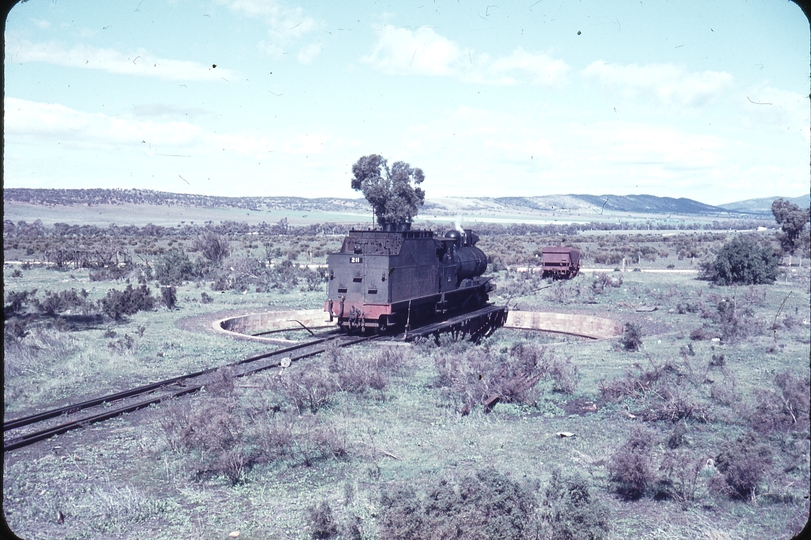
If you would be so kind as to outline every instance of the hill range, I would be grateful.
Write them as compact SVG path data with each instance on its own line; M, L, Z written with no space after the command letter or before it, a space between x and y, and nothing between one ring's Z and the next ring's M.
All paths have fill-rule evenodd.
M66 222L104 223L175 222L187 220L223 220L268 221L288 218L291 224L313 222L361 222L370 220L371 208L365 199L281 197L224 197L131 189L47 189L7 188L3 190L4 218L12 221L42 219L43 223ZM780 197L754 199L714 206L686 198L659 197L651 195L593 195L570 194L527 197L439 197L426 200L417 219L446 221L455 219L510 222L585 220L592 221L650 217L655 219L675 216L698 220L721 218L772 219L770 208L772 201ZM803 207L809 206L809 194L799 197L783 197Z

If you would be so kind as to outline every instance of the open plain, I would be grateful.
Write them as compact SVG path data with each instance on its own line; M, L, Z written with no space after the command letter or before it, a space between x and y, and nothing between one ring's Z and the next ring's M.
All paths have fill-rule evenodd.
M632 331L617 338L590 339L558 333L501 329L479 344L443 338L411 344L393 341L339 350L245 379L235 379L224 369L218 382L200 392L5 453L3 479L4 515L10 529L22 538L409 538L451 522L461 537L487 537L486 523L497 523L508 538L791 538L807 522L809 509L810 260L806 252L783 258L774 284L720 287L698 277L702 262L710 261L727 240L744 233L772 243L775 229L733 231L721 218L699 219L697 228L665 228L663 216L644 216L628 228L605 231L504 225L480 220L481 248L490 257L488 275L499 285L490 300L515 312L576 314L611 320ZM325 295L322 269L326 254L339 248L343 233L307 223L244 220L233 214L217 223L209 212L157 221L149 208L117 215L116 228L91 215L97 231L70 231L43 219L38 228L4 228L4 420L233 361L274 347L214 330L212 322L251 313L322 308ZM568 282L541 280L537 266L540 247L561 244L581 249L587 270ZM73 247L77 253L118 253L117 265L54 260L57 248ZM227 254L214 263L200 241L209 232L225 243ZM65 215L31 205L10 221ZM529 373L537 378L531 387L509 387L510 377ZM128 287L150 297L126 296L142 310L115 304ZM288 341L306 340L307 331L292 329L281 336ZM489 410L481 401L498 390L504 397Z

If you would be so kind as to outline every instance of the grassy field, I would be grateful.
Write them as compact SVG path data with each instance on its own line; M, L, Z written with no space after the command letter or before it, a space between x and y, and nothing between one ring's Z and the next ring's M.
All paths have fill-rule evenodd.
M220 384L195 396L157 406L8 453L4 461L4 515L12 531L24 538L225 538L239 530L239 538L393 538L397 504L427 505L443 485L459 496L466 479L490 470L520 487L530 507L520 538L583 537L578 511L607 516L606 526L588 529L601 538L713 539L788 538L808 519L809 465L808 389L811 330L808 259L799 268L783 269L774 285L716 287L690 273L648 272L644 270L691 270L698 261L680 257L660 232L639 238L634 231L623 241L633 248L648 244L659 253L654 260L628 261L627 272L613 272L614 264L591 265L605 272L584 272L572 281L549 283L506 266L529 266L539 241L528 237L483 239L481 247L490 254L506 243L512 247L490 271L499 287L491 300L523 310L574 312L612 318L641 330L641 349L630 352L620 342L501 330L477 346L464 342L394 343L327 353L284 371ZM6 419L65 403L228 362L264 350L266 346L213 333L209 322L225 315L279 309L315 309L323 305L323 291L214 291L202 280L177 286L177 308L142 311L116 322L102 317L83 325L57 326L57 318L32 324L26 336L4 340L4 402ZM86 289L90 300L103 298L111 288L123 289L124 281L91 281L87 269L57 271L47 268L4 265L4 291ZM539 382L484 411L480 398L505 384L504 373L536 372ZM570 482L582 481L589 495L549 518L557 472ZM647 475L642 491L631 497L621 477L621 456L631 454ZM734 467L755 476L753 490L730 490ZM572 237L584 250L600 251L600 237ZM647 442L633 451L626 449L635 435ZM331 521L315 510L328 504ZM761 453L746 455L742 440ZM414 491L414 500L391 494Z

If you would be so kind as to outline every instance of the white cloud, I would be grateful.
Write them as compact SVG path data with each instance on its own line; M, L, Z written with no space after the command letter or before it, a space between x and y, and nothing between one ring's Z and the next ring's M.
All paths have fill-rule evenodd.
M750 127L754 125L761 127L769 127L776 130L806 133L811 122L808 105L808 97L795 92L781 90L765 84L761 84L747 89L741 94L738 101L740 108L742 120L745 126Z
M305 64L309 64L319 55L322 50L322 46L318 44L310 44L298 52L297 57L300 63Z
M458 66L461 53L459 46L453 42L435 33L433 29L423 27L415 31L384 25L378 33L378 40L372 53L362 59L378 69L390 74L449 75L454 75L458 73Z
M248 156L261 156L271 151L279 153L297 155L318 155L342 141L323 129L303 129L297 132L241 133L215 133L189 122L177 121L165 121L127 117L114 117L100 113L89 113L69 108L59 104L36 102L9 97L5 99L4 130L7 142L59 140L64 146L93 147L109 150L119 147L140 148L147 153L211 155L222 150Z
M125 54L113 49L92 47L80 45L68 50L56 43L37 43L23 42L20 50L15 56L15 61L24 62L41 62L77 68L99 70L119 74L152 77L170 80L208 80L234 79L239 76L231 70L191 61L167 59L157 57L142 48ZM8 41L5 48L9 49Z
M582 137L586 145L596 150L595 157L601 161L620 165L660 167L674 171L704 169L720 166L726 149L726 142L719 137L686 132L663 126L621 122L605 122L591 125L586 128L572 128Z
M267 53L280 59L284 53L295 44L322 26L322 24L309 15L301 7L288 7L275 0L218 0L219 3L227 5L231 10L243 13L249 16L263 19L268 26L268 40L261 44ZM320 51L320 46L311 44L302 48L296 57L302 63L311 63Z
M732 74L717 71L689 72L685 67L671 64L623 65L614 65L600 60L592 63L581 71L585 77L595 79L607 92L628 100L646 97L652 98L666 105L702 106L717 99L732 87L733 79Z
M136 117L163 117L180 116L195 117L208 112L203 109L194 107L190 108L180 108L159 103L152 103L148 104L135 105L132 109L133 113Z
M71 109L60 104L36 102L7 97L5 103L4 130L7 142L25 139L63 140L66 145L82 146L95 145L106 148L122 145L136 145L144 141L155 144L176 147L187 146L194 142L205 138L204 130L187 122L161 122L113 117L99 113L88 113Z
M41 29L48 29L51 25L50 21L39 19L31 18L30 21L37 27Z
M729 202L728 193L738 193L741 199L759 195L758 185L779 177L785 186L808 183L808 172L802 173L803 160L792 157L792 152L772 149L770 140L757 139L746 142L708 132L653 123L620 121L583 123L566 120L564 116L541 106L518 114L463 107L423 123L407 126L402 133L402 139L389 142L382 150L403 159L426 170L429 196L442 196L457 193L521 196L562 193L620 194L649 193L661 196L688 197L707 203Z
M344 163L350 142L318 126L302 126L287 130L216 132L188 122L93 114L52 103L43 103L7 97L5 101L4 135L5 139L4 182L10 186L43 187L130 187L234 196L259 194L299 196L325 193L352 197L348 181L337 186L335 178L343 178L347 169Z
M385 25L377 30L377 41L371 53L363 57L362 61L388 74L403 74L452 77L467 82L487 84L506 85L524 82L546 86L556 86L565 84L569 66L561 60L556 60L543 53L528 52L519 46L510 55L494 58L486 54L475 54L471 48L465 48L425 26L415 30Z
M510 84L517 82L516 77L520 78L523 73L536 85L547 86L559 86L566 82L569 67L564 61L554 59L543 53L530 53L519 46L508 56L496 59L489 63L484 63L484 74L474 73L474 77L484 77L483 82L489 81Z

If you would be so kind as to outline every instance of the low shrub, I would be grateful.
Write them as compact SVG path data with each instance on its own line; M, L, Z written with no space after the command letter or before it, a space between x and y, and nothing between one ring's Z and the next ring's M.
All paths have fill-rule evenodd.
M249 455L245 441L245 423L236 410L238 404L232 399L212 399L193 406L187 401L181 401L173 404L161 419L160 423L170 447L176 452L187 454L187 462L190 470L196 477L223 474L233 485L243 481L245 472L252 464L254 457Z
M345 435L332 424L324 421L312 414L303 414L293 424L293 429L290 450L289 454L294 461L308 467L312 466L316 461L332 458L345 458L348 454L348 446Z
M381 538L409 540L448 539L490 539L519 540L529 536L531 519L536 504L536 498L530 490L494 469L482 469L472 475L457 479L443 479L420 495L412 486L384 489L381 498L381 516L379 521Z
M616 490L623 498L632 500L641 498L655 479L651 467L652 434L638 428L634 428L627 440L609 459L608 468Z
M308 510L309 518L309 526L311 533L312 540L326 540L338 537L338 527L334 517L332 509L326 501L323 501L317 505L313 506Z
M285 397L288 402L295 406L296 410L300 413L307 411L314 413L328 404L339 389L330 373L325 370L317 368L290 371L271 379L271 388Z
M623 281L621 276L614 277L608 273L599 273L591 284L591 289L594 294L602 294L606 287L618 288L622 285Z
M181 284L185 281L192 281L201 275L199 270L183 250L173 249L158 257L154 264L154 275L161 285L177 285Z
M607 507L593 496L584 477L577 473L568 477L562 475L559 469L555 468L545 491L538 515L538 531L537 538L544 540L598 540L604 538L610 530L610 521Z
M773 459L771 448L759 441L758 435L749 433L731 442L725 443L715 459L715 463L718 470L722 475L723 482L715 481L712 486L715 491L733 497L755 502L757 488L761 480L771 467Z
M366 352L336 350L328 352L328 360L329 370L337 376L339 389L350 393L363 394L371 390L379 392L379 397L383 398L383 391L388 386L391 375L398 372L403 362L403 355L401 351L385 348L376 351Z
M785 370L775 376L774 382L780 391L779 397L781 406L781 412L784 417L784 424L789 425L794 429L807 429L809 422L809 409L811 405L811 380L807 377L803 378L796 375L789 370Z
M807 378L802 378L787 370L776 375L774 379L775 388L760 388L755 390L755 405L750 414L750 420L752 428L761 433L768 433L775 430L784 431L804 430L808 428L809 418L809 403L811 403L811 381Z
M564 359L553 359L548 369L549 375L553 381L553 391L571 395L576 392L581 376L577 367L570 358Z
M89 313L94 309L87 300L89 293L84 289L78 292L74 289L57 292L45 291L45 296L43 300L34 299L37 308L43 315L52 316L61 313L78 309L83 313Z
M690 336L689 336L691 340L696 341L709 340L719 336L715 333L707 329L702 327L698 327L691 331Z
M634 352L642 348L642 332L640 326L634 323L626 323L624 333L619 339L619 343L624 350Z
M657 483L658 495L676 500L685 503L695 500L701 473L706 463L703 457L697 457L690 451L677 451L672 448L664 454L659 470L664 475ZM667 445L670 446L670 438Z
M722 381L712 383L710 387L710 395L711 399L725 406L731 406L739 401L739 396L737 390L737 384L735 378L730 376L725 376Z
M29 334L28 327L29 319L24 317L22 318L17 317L13 319L7 320L4 323L4 341L15 340L20 340ZM7 351L7 348L3 349Z
M502 401L532 405L536 403L537 396L536 385L543 377L549 376L554 361L544 348L522 342L509 350L493 351L487 348L469 348L459 351L447 347L434 352L434 360L438 374L435 386L449 390L454 401L461 401L466 411L476 404L484 402L492 398L497 398ZM562 388L573 389L577 383L577 371L573 365L558 361L556 373Z
M653 387L665 374L665 373L674 369L672 365L668 362L661 364L655 364L649 355L650 369L644 369L638 364L633 365L636 371L627 370L624 377L615 379L608 381L603 380L599 384L599 390L602 398L608 401L617 402L627 397L641 397L648 393Z
M177 299L175 286L165 286L161 288L161 299L163 304L167 309L171 310L176 308Z
M33 290L11 291L5 294L4 317L6 319L24 312L23 308L31 304L36 302L35 297L38 289L31 289Z
M113 289L109 290L105 298L99 299L99 305L103 314L114 320L119 321L123 319L125 315L131 315L141 311L153 310L155 306L155 299L151 296L149 288L143 283L141 286L135 289L129 284L124 291Z

